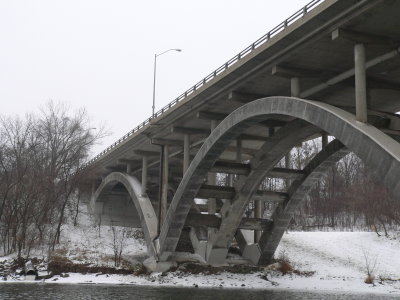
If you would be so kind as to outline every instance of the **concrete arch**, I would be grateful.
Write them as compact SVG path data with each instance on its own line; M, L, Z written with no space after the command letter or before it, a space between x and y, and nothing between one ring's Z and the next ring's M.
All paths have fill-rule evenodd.
M136 178L127 174L119 172L113 172L103 179L100 185L92 197L90 204L92 211L96 213L96 206L98 204L100 197L110 191L115 185L120 184L124 186L130 197L138 214L139 220L144 233L147 246L150 254L154 255L155 253L153 245L153 241L157 236L157 230L158 220L153 207L149 198L141 195L141 184Z
M264 231L258 244L247 244L247 240L239 229L235 234L235 238L239 240L244 257L250 260L254 263L267 264L273 256L280 241L286 229L289 224L293 214L298 206L313 186L315 182L321 178L327 171L331 167L350 152L339 140L333 140L316 155L302 171L303 175L292 182L288 192L288 197L286 201L280 203L271 217L271 223Z
M178 188L167 213L166 220L162 227L158 242L160 259L164 260L174 251L182 229L193 200L201 185L206 172L211 168L228 143L244 130L253 124L269 118L273 115L285 115L303 120L325 131L334 136L339 140L349 149L357 155L374 171L376 176L380 178L389 191L396 196L400 190L400 184L397 180L400 175L400 145L394 140L373 126L356 121L355 116L343 110L324 103L290 97L269 97L254 101L237 109L218 125L205 142L193 160Z
M350 152L339 140L335 140L330 143L315 156L303 170L305 174L291 185L289 192L289 199L279 205L273 214L272 217L273 222L271 227L264 231L259 242L260 255L259 264L264 265L269 263L273 257L277 247L295 212L301 202L310 191L316 182L326 173L329 168L333 166Z
M223 212L221 224L219 228L216 232L210 239L207 254L207 260L210 264L215 265L223 264L229 248L230 244L234 237L248 204L253 198L261 183L268 173L282 158L286 154L294 147L311 136L319 132L318 128L301 120L295 120L280 129L270 138L264 144L257 152L254 158L250 161L251 171L248 176L241 177L235 184L236 193L228 209Z

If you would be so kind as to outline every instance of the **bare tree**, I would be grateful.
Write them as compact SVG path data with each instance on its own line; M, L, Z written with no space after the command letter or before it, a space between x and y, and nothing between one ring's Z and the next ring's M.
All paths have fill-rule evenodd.
M367 274L367 276L365 279L365 283L372 284L373 284L375 278L374 273L376 270L378 263L378 256L376 255L372 255L369 251L364 248L362 250L364 261L365 270Z
M110 226L110 228L112 235L112 241L110 245L108 246L113 250L114 256L114 265L115 267L119 267L121 263L122 259L122 256L123 252L127 245L127 243L129 236L129 231L127 228L123 227Z
M0 241L6 254L17 250L19 257L24 249L29 249L35 242L39 242L49 235L49 245L53 250L55 244L59 242L62 224L65 218L66 208L71 199L76 193L78 183L84 175L81 168L88 159L90 148L100 138L105 135L103 128L96 130L91 129L88 116L85 110L79 110L73 113L64 105L49 102L42 112L40 116L27 115L25 119L0 117Z

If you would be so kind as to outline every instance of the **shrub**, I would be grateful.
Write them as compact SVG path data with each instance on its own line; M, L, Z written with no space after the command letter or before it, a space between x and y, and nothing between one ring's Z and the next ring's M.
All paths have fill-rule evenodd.
M369 274L365 279L364 282L368 284L373 284L374 282L375 277L373 275Z

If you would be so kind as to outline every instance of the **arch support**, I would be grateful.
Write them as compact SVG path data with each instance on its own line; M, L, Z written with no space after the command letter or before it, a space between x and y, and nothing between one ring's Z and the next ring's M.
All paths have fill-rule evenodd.
M223 265L225 261L229 246L236 232L248 204L258 189L262 181L270 170L277 164L284 155L300 142L318 132L318 128L301 120L295 120L277 131L275 135L268 140L257 153L254 159L250 161L251 171L247 177L242 177L235 185L236 193L231 205L222 215L222 221L219 229L215 235L211 238L207 256L207 262L213 265Z
M368 124L357 121L355 116L343 110L324 103L289 97L268 97L251 102L237 109L221 122L206 140L189 167L176 192L170 206L158 240L159 246L160 259L166 260L175 249L191 205L207 173L230 142L251 125L267 119L275 115L282 115L300 119L317 127L335 137L359 157L369 166L382 181L392 195L398 195L400 191L400 147L397 142L376 128ZM246 193L245 189L240 193Z
M307 195L318 180L326 173L328 169L336 164L340 160L350 152L339 140L335 140L330 143L318 153L304 169L304 175L293 183L290 188L289 193L290 196L288 200L283 202L277 207L272 216L272 221L270 228L264 231L259 242L260 253L259 264L264 265L268 264L272 259L280 241L285 231L289 225L293 215L301 202Z
M139 217L139 221L144 233L149 254L156 255L153 245L153 241L157 236L157 217L150 200L146 195L142 195L141 184L134 176L119 172L113 172L108 175L102 182L92 197L90 204L92 211L95 212L99 210L99 206L103 196L105 196L118 184L122 184L128 193Z

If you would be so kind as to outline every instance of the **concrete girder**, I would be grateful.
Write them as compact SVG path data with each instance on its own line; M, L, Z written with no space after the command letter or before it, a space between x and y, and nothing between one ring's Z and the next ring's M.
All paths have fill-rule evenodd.
M321 70L315 70L298 68L285 65L276 65L272 67L272 69L271 74L274 75L282 77L291 79L292 78L317 78L321 76Z
M197 118L205 120L215 120L220 121L224 119L224 118L228 116L228 114L221 113L217 113L209 111L199 111L197 114Z
M356 121L355 116L340 109L324 103L288 97L271 97L254 101L235 110L231 115L221 122L204 143L189 167L176 192L169 209L158 240L160 259L166 260L169 256L174 251L186 217L192 205L192 201L200 188L206 175L225 148L241 133L252 125L266 119L271 115L285 115L301 119L317 126L322 130L334 136L361 158L382 180L391 193L396 195L400 190L400 184L397 180L400 175L400 148L398 143L371 125L361 123ZM280 130L268 142L283 143L278 138ZM227 242L221 248L215 247L216 250L222 250L222 256L226 250ZM232 223L224 227L237 227L237 219ZM268 155L277 155L273 151L269 151ZM282 154L282 147L275 150Z
M205 199L209 198L226 199L232 199L235 195L235 188L230 186L225 186L207 185L203 184L197 194L197 197ZM287 193L272 191L257 190L252 197L256 200L261 200L259 201L266 200L277 202L285 201L288 197Z
M267 175L267 177L274 178L291 179L295 179L303 174L304 174L303 170L293 169L284 168L274 167Z
M150 200L146 195L142 195L141 184L136 178L130 175L118 172L114 172L105 177L96 191L92 196L90 203L90 207L93 212L96 212L96 206L98 202L98 199L109 191L116 185L120 183L124 186L130 197L134 205L139 216L140 222L144 233L148 251L151 255L155 255L156 253L152 243L157 236L157 231L158 223L156 214Z
M316 94L331 86L343 81L354 76L355 76L356 71L355 67L333 77L326 81L308 89L300 93L300 98L310 98L311 96ZM396 57L400 54L400 47L395 49L377 57L365 62L365 69L371 68L381 63Z
M218 228L221 222L221 218L215 215L204 214L198 213L190 213L186 219L185 226L196 227L207 227ZM242 218L240 223L237 229L256 230L264 230L268 229L271 225L272 221L268 219L256 218Z
M233 91L228 94L228 100L237 102L242 103L247 103L260 98L268 97L267 95L253 94Z
M378 36L373 34L350 30L341 28L338 28L332 32L332 40L335 40L340 38L343 39L348 40L355 43L361 43L371 45L395 45L396 43L393 39L383 36Z

